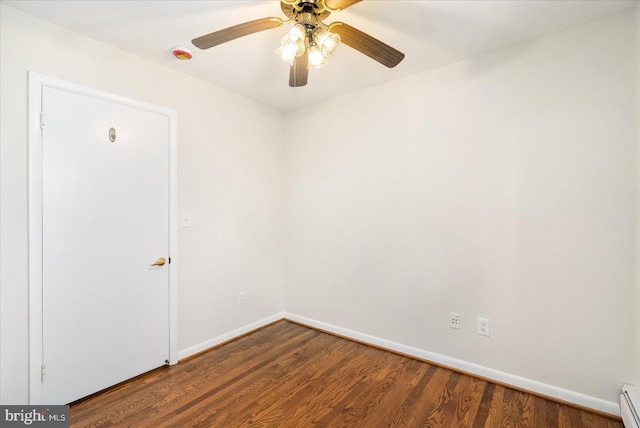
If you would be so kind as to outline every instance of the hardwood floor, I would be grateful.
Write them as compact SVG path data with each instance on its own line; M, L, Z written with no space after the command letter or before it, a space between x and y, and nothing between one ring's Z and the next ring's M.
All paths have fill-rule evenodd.
M281 321L172 367L160 368L71 405L71 426L198 427L434 427L623 427L621 422L423 362L333 336L286 321Z

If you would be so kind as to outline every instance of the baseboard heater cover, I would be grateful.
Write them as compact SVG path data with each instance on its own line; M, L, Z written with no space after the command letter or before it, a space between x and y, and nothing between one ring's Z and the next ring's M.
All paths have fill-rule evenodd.
M624 425L627 428L640 428L640 419L639 415L640 407L640 388L632 385L624 385L622 388L622 394L620 394L620 410Z

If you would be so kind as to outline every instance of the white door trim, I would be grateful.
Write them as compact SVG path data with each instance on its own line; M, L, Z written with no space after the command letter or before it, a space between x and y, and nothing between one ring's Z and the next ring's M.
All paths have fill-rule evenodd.
M170 129L169 144L170 148L169 159L169 248L171 260L169 267L169 361L171 365L178 363L177 340L177 292L178 266L177 243L178 218L177 213L177 111L123 97L29 71L28 138L29 166L29 400L30 404L47 404L42 402L41 374L43 333L42 318L43 301L42 290L43 279L42 274L42 257L43 251L42 240L43 232L42 228L43 210L42 202L43 190L42 134L41 129L42 87L50 87L108 101L162 115L168 117Z

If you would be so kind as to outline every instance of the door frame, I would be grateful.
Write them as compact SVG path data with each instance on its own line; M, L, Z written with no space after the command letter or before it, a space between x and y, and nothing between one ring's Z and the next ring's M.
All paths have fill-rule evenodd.
M29 404L43 404L43 391L41 379L43 352L43 249L42 241L43 233L43 167L41 119L43 87L49 87L119 104L166 116L169 122L169 251L171 259L169 267L169 335L167 344L169 349L169 365L178 363L177 340L178 254L177 236L178 226L177 203L177 111L106 92L41 74L29 71L28 106L28 182L29 208L28 212L29 236L29 393Z

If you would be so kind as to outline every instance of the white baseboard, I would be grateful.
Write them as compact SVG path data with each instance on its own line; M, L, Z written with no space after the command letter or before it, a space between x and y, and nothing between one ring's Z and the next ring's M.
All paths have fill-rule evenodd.
M281 319L285 318L284 312L281 312L239 328L190 347L182 350L178 351L178 361L188 357L240 336Z
M281 312L182 350L178 351L178 360L183 359L282 319L288 319L302 324L361 342L377 346L455 369L556 399L603 412L613 415L620 416L621 412L619 403L608 401L551 385L507 373L472 363L369 335L287 312Z
M496 370L472 363L383 339L294 314L285 312L284 318L315 328L358 341L384 348L449 367L509 385L539 394L581 406L593 409L613 415L620 416L620 408L619 404L540 382Z

